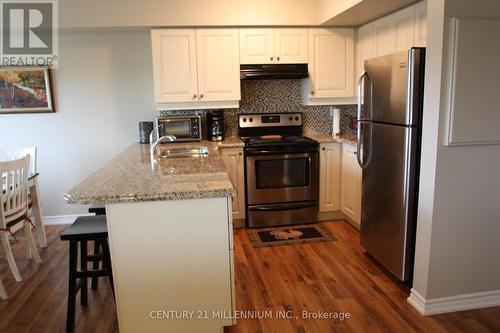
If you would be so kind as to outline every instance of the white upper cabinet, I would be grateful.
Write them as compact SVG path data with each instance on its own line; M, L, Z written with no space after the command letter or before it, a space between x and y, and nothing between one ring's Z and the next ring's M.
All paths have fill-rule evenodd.
M240 64L267 64L290 63L307 63L307 29L297 28L278 29L268 28L262 28L246 29L239 29L240 41Z
M198 73L198 88L200 101L211 101L240 100L239 52L238 29L196 29L196 42Z
M375 57L376 53L375 49L375 45L374 32L373 25L369 24L359 28L357 34L357 47L356 62L356 66L355 85L361 74L364 69L364 60Z
M151 34L152 38L152 44L154 75L155 101L158 103L179 102L189 102L196 100L198 88L197 85L197 76L195 32L193 29L164 29L160 30L152 30Z
M400 51L402 51L414 46L414 31L415 9L414 5L378 20L373 23L374 27L375 48L376 56L380 56Z
M395 42L396 51L401 51L406 50L414 46L414 38L415 16L415 9L414 5L393 14L396 43Z
M274 29L271 28L267 29L256 28L254 29L239 29L240 41L240 64L267 64L274 63Z
M345 28L333 28L325 29L315 28L309 30L308 46L309 79L304 80L303 85L303 93L302 97L305 104L325 104L333 102L332 98L353 97L354 59L354 30Z
M239 106L240 94L239 45L238 29L153 29L151 32L152 42L155 100L158 109L165 110L199 109L210 108L234 108Z
M416 4L415 7L415 26L414 41L415 46L421 47L425 47L427 43L427 1L423 1Z
M307 29L302 29L291 28L287 29L274 29L274 51L276 63L307 63L308 59L307 52L308 52L307 43L308 33Z
M364 61L371 58L409 49L411 47L425 47L427 36L427 2L423 1L414 5L360 27L358 28L357 33L356 77L356 81L364 67Z

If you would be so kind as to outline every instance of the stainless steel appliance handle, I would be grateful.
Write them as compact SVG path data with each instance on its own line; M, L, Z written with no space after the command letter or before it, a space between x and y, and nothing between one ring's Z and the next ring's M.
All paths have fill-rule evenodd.
M356 152L357 158L358 163L362 169L365 169L369 162L371 158L371 152L370 150L372 138L372 128L370 124L368 145L364 148L367 153L365 157L365 161L361 161L361 128L363 123L367 122L366 119L362 119L361 105L362 103L362 87L365 76L369 85L369 90L370 94L369 103L369 120L373 119L373 82L371 77L368 71L364 70L361 75L358 81L357 114L357 148Z
M314 207L318 205L318 201L309 201L307 202L290 203L280 204L269 204L258 206L250 206L248 209L252 211L274 211L291 210L302 209L312 207Z
M278 154L277 155L276 152L262 150L261 153L275 153L274 155L264 154L266 155L251 154L253 155L247 155L247 159L252 160L277 160L292 159L309 158L309 159L315 154L317 154L317 152L302 153Z

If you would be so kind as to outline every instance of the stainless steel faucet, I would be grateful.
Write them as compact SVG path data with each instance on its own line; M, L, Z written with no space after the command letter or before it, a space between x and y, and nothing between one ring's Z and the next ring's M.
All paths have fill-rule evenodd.
M174 142L176 141L176 137L172 135L165 135L161 137L159 137L159 127L157 126L156 125L150 135L150 150L151 166L154 168L156 150L159 144L166 142Z

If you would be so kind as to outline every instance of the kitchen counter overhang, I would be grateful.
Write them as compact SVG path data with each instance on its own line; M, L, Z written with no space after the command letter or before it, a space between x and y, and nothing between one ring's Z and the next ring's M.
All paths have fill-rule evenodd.
M73 188L65 196L65 200L71 204L105 204L149 201L176 200L225 197L231 197L235 195L236 191L230 180L218 149L220 145L206 141L202 143L180 143L168 144L169 148L183 148L205 146L209 148L208 156L166 158L159 158L155 168L151 168L149 145L136 143L128 148L89 177Z

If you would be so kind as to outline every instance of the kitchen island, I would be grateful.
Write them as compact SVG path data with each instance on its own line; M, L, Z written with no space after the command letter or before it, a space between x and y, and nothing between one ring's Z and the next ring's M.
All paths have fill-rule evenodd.
M208 156L176 158L160 158L153 169L150 162L149 145L134 144L67 193L66 200L72 204L104 204L106 209L119 327L121 333L136 332L222 332L223 327L234 324L230 314L235 310L231 199L236 193L228 176L218 149L221 145L205 142L194 144L168 144L169 148L205 146L209 148Z

